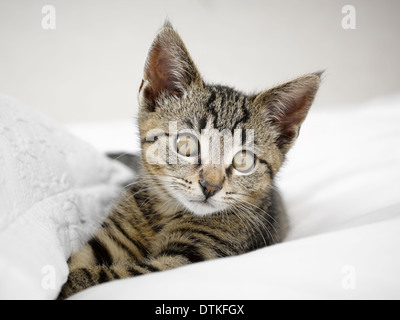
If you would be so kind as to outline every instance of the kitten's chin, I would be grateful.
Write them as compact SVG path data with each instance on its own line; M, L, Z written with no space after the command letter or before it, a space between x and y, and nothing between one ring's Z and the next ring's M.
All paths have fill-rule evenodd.
M190 213L195 216L202 217L208 216L222 212L226 211L229 207L229 205L224 203L219 199L214 198L210 198L206 200L202 196L198 195L198 197L194 199L186 194L174 191L176 192L169 192L169 193L179 205L186 209L186 212Z
M193 215L201 217L208 216L219 212L224 210L226 208L222 208L211 200L205 201L200 201L190 200L184 199L186 200L180 200L181 204L185 206Z

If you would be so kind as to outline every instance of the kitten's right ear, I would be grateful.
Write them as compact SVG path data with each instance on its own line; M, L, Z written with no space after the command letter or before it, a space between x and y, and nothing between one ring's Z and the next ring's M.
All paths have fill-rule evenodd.
M171 24L167 21L164 26L155 38L149 51L145 66L143 80L139 90L139 102L141 107L145 107L149 112L154 112L158 103L164 98L176 97L181 98L189 88L193 86L204 86L202 79L185 46L177 32L173 29Z

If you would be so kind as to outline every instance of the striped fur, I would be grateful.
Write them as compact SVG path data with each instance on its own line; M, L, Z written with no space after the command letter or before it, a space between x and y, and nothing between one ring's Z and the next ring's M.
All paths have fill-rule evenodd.
M142 275L202 261L245 253L281 241L287 229L287 222L283 204L274 184L274 179L285 158L286 153L297 137L301 125L312 103L320 82L320 74L310 74L256 95L247 95L228 87L206 84L201 77L176 31L167 23L157 36L150 50L139 95L139 125L142 144L141 167L137 180L127 187L117 204L98 232L80 251L73 254L69 260L70 276L60 295L61 300L91 286L113 280ZM241 174L231 163L207 164L207 150L202 149L196 159L188 158L178 155L176 164L168 161L154 163L149 160L150 151L166 149L167 154L174 154L172 139L177 139L176 133L169 131L171 121L175 122L178 130L188 130L201 137L204 128L235 133L236 129L253 130L255 163L250 174ZM221 145L220 150L224 155L233 156L237 150ZM239 150L248 149L247 130L240 143ZM212 193L202 190L211 186L215 187ZM153 158L161 157L160 152L154 153Z

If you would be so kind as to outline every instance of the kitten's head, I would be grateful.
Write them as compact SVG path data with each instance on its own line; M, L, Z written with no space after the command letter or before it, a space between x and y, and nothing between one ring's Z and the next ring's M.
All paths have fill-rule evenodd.
M274 177L283 163L285 156L297 137L300 127L308 112L320 84L320 74L309 74L261 93L253 95L247 95L228 87L212 85L208 85L203 81L182 40L170 24L166 23L163 29L159 32L150 48L139 93L139 123L142 146L142 164L145 177L151 180L159 195L172 207L181 208L198 216L202 216L252 206L257 207L268 194Z

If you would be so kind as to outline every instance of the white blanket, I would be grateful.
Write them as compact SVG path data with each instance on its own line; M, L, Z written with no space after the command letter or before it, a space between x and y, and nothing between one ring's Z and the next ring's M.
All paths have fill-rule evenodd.
M56 299L62 284L66 281L68 274L66 261L73 249L77 249L91 234L98 226L119 193L123 182L132 177L131 172L117 163L111 161L88 144L76 138L64 129L13 99L0 94L0 299Z

